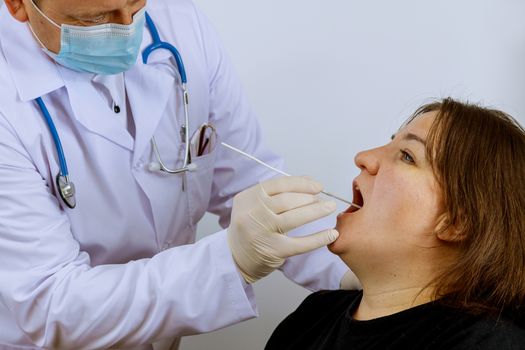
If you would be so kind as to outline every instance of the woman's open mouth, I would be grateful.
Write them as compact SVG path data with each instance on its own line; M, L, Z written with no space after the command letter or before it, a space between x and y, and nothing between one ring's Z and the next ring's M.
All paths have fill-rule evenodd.
M364 203L364 200L359 186L355 180L354 179L353 186L353 196L352 203L355 204L360 207L363 207ZM361 209L353 205L352 205L343 213L348 213L348 214L356 212L360 210Z

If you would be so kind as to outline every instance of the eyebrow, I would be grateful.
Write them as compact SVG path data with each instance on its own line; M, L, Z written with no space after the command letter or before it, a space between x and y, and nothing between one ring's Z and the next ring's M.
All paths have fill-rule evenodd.
M90 10L84 10L82 11L69 14L68 18L69 17L73 19L82 19L98 17L105 14L112 12L111 10L109 11L106 9L102 10L98 9L92 10L94 9Z
M87 10L87 11L83 13L78 13L74 15L78 18L85 18L98 17L115 11L119 9L111 8L105 8L107 9L97 10ZM141 0L131 0L128 5L133 5L139 2Z
M419 142L424 146L426 147L426 141L417 135L412 133L408 133L404 135L403 140L411 141L415 141ZM391 139L393 141L396 136L396 134L392 134Z
M74 19L86 19L99 17L108 13L112 11L99 11L97 12L87 12L75 14L71 16L70 17Z
M408 133L404 135L403 139L409 141L415 141L419 142L424 146L426 147L426 141L417 135L410 133Z

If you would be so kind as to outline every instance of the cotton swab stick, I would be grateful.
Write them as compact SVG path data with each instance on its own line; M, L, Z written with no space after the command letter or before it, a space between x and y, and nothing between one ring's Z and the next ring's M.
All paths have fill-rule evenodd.
M268 164L249 154L239 149L224 142L220 143L227 148L240 154L276 172L285 176L291 176L291 175L276 168ZM338 196L326 191L321 191L321 193L338 200L360 209L362 207Z

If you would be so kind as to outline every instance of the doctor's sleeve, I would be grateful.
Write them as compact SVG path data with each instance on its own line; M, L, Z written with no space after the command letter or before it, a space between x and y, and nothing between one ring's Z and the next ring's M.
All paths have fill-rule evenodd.
M0 321L9 320L12 329L22 330L14 334L4 334L10 330L0 329L1 342L10 341L13 346L30 343L40 348L81 349L102 349L118 347L134 347L168 337L182 336L210 331L254 317L256 313L244 292L223 232L206 238L194 244L171 248L152 257L123 264L111 264L92 266L89 255L82 250L72 234L68 219L51 190L44 175L38 172L29 154L8 121L0 114Z
M272 152L264 145L261 127L229 58L221 46L219 38L204 16L196 9L197 15L200 19L202 35L207 58L210 96L210 122L216 126L220 140L240 149L279 169L284 169L284 160ZM216 150L218 154L214 170L211 199L207 211L218 215L220 225L226 228L229 224L233 197L239 192L258 183L279 175L272 171L237 153L218 145ZM349 268L324 247L313 252L289 258L281 269L288 278L312 290L325 289L337 289L343 275ZM304 226L296 230L292 235L303 235L317 232L332 225L333 218L328 218Z

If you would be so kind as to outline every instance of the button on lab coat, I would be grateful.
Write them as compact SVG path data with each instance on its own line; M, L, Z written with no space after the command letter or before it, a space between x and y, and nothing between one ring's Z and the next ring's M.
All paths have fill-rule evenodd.
M181 144L180 131L183 120L180 80L174 61L166 51L153 54L147 66L139 60L124 76L129 111L133 116L135 135L131 135L116 118L108 103L94 86L92 74L78 73L55 64L40 48L26 25L15 21L3 6L0 13L0 348L37 347L84 349L143 346L162 339L210 331L256 316L251 287L244 285L236 269L223 230L195 242L196 225L206 211L218 214L222 227L228 227L233 195L257 182L274 176L269 171L217 145L209 154L192 158L198 170L186 174L186 191L182 191L183 176L152 173L147 166L154 158L149 140L154 135L165 162L172 167L180 166L184 148ZM187 72L190 95L190 135L205 122L215 125L219 139L241 148L278 167L282 167L282 161L263 146L259 126L228 60L206 20L189 0L153 0L148 2L148 9L163 39L175 45L183 57ZM287 260L282 270L291 279L311 289L337 288L346 267L323 248L312 253ZM59 169L57 153L47 125L34 101L39 96L43 97L60 135L71 178L77 189L75 209L68 209L57 195L55 179ZM145 29L142 48L152 41ZM313 227L305 231L313 232L321 227Z

